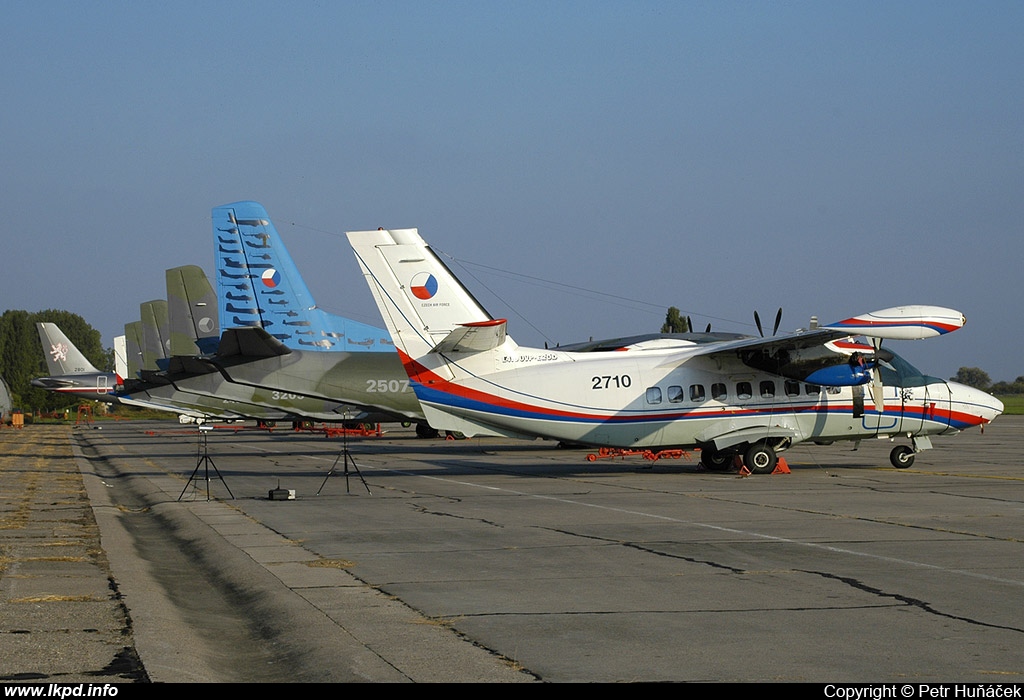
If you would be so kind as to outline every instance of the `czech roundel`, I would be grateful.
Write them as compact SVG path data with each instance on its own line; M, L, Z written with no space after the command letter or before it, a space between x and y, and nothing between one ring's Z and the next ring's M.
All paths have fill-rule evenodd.
M265 286L269 288L275 288L281 283L281 275L274 268L265 270L262 274L262 281Z
M438 283L436 279L432 274L426 272L422 272L414 276L411 282L410 286L412 294L418 299L425 300L432 298L438 292Z

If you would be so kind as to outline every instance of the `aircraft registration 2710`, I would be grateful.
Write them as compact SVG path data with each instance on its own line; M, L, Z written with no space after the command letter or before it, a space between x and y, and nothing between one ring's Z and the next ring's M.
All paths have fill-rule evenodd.
M882 344L882 339L909 340L939 336L963 327L965 320L960 311L934 306L897 306L796 333L760 337L708 332L640 336L548 349L519 347L506 332L507 321L491 317L413 229L351 232L347 235L429 424L434 428L466 434L538 437L591 446L646 449L700 448L702 465L713 470L727 469L739 455L752 473L771 473L777 464L777 453L803 441L823 443L872 437L908 438L911 445L897 445L890 456L894 467L910 467L916 453L931 447L930 437L986 424L1002 413L1003 404L990 395L967 386L925 375Z

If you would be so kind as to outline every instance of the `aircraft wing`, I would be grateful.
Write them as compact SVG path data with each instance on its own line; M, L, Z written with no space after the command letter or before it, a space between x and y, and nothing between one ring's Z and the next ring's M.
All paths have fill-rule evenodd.
M815 329L782 336L743 338L695 346L685 359L701 356L710 357L720 356L739 357L746 365L795 379L827 386L853 386L867 383L872 378L867 370L877 358L871 357L872 362L861 366L847 362L848 354L837 348L830 349L826 344L853 336L865 336L878 339L923 339L955 331L965 324L962 312L935 306L902 306L860 315ZM873 347L853 345L848 349L862 351L868 354L877 354Z

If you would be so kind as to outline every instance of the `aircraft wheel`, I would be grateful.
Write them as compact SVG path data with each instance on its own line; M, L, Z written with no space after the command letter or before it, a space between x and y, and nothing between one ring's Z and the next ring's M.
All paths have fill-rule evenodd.
M777 463L777 457L773 448L767 444L761 443L756 443L748 448L744 457L744 463L751 472L755 474L769 474L774 470Z
M915 459L914 451L911 447L904 445L894 447L890 454L890 459L891 463L895 468L900 469L909 468L913 463Z
M733 462L733 455L723 450L717 450L712 447L701 448L701 454L700 461L703 466L710 471L725 471L730 467Z
M426 439L431 438L437 438L440 432L423 423L418 423L416 426L416 431L417 437Z

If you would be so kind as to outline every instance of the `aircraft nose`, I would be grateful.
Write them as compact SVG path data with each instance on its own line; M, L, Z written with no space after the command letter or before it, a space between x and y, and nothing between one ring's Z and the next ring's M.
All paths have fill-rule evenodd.
M969 386L949 381L951 399L962 406L964 411L978 418L977 424L987 424L1003 413L1005 409L1004 405L1000 400L988 393Z

